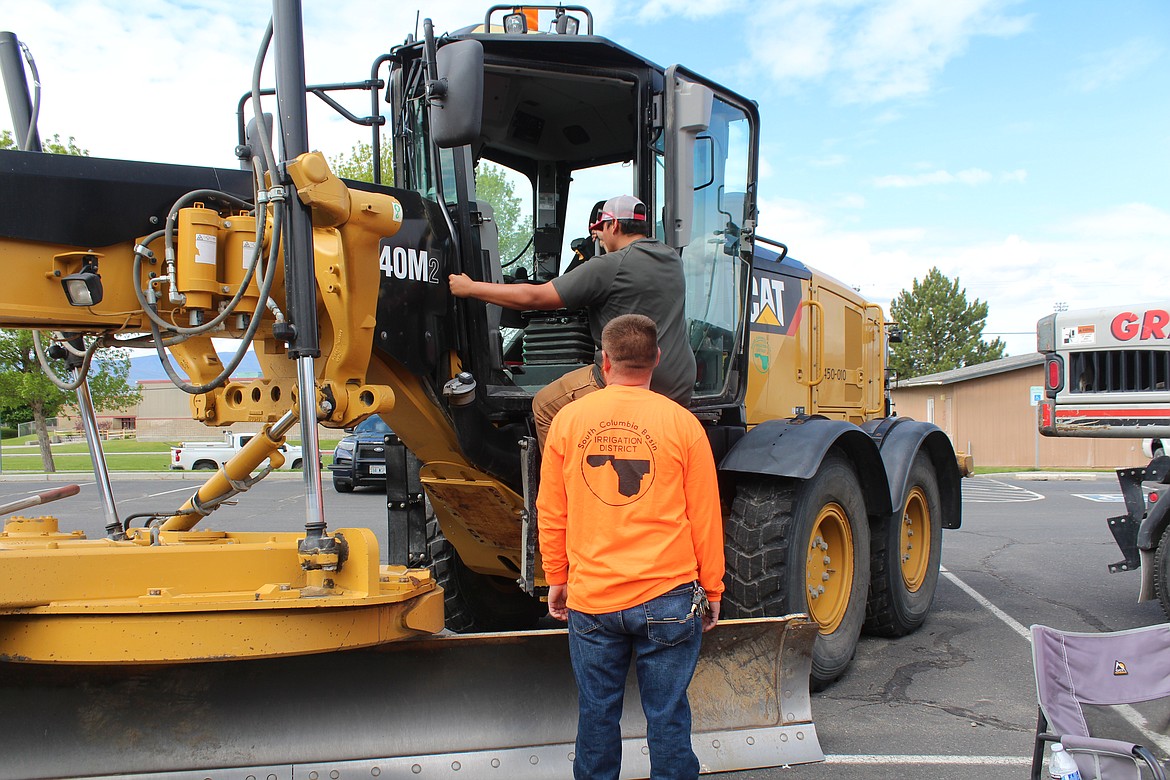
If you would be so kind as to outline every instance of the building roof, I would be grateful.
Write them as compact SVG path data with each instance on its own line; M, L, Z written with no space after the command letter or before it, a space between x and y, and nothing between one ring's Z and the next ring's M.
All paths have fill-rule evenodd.
M1040 353L1034 352L1015 356L1011 356L975 365L919 376L897 382L891 387L894 389L938 385L946 385L1026 368L1042 365L1045 357Z

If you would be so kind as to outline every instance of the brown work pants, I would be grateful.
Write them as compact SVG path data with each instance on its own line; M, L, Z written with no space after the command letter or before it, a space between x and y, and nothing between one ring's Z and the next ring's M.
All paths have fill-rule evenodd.
M572 401L600 389L595 379L594 366L590 364L569 372L540 390L533 398L534 419L539 447L542 453L551 422L558 411Z

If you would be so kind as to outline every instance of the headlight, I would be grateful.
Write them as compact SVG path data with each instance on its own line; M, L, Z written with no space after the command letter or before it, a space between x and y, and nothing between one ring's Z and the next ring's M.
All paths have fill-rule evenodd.
M350 441L342 440L336 446L334 453L335 457L342 453L347 454L352 453L356 446L355 442L351 440Z

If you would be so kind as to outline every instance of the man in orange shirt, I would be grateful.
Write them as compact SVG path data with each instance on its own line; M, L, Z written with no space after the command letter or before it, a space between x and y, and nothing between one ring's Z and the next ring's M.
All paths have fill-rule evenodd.
M700 767L691 746L691 715L686 692L696 666L702 633L717 624L724 571L723 537L715 467L709 443L699 421L681 405L648 389L659 356L656 327L650 318L631 313L611 319L602 332L602 369L606 386L565 406L553 419L544 451L537 505L540 548L549 589L549 615L569 623L570 654L579 691L579 719L574 765L575 778L618 778L621 759L620 721L626 676L634 656L643 708L647 721L652 778L696 778Z

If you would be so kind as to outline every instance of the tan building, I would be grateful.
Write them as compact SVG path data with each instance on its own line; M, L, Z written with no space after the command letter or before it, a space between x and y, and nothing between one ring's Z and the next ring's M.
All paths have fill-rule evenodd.
M976 466L1055 469L1108 469L1143 466L1149 461L1142 453L1141 439L1048 438L1039 435L1034 397L1043 387L1043 357L1037 352L968 367L913 378L896 383L891 392L895 413L916 419L933 422L948 434L957 450L972 453Z
M222 428L210 427L191 419L190 396L173 385L168 379L158 380L141 380L138 384L143 398L137 407L135 423L138 440L151 441L218 440L222 435ZM319 427L319 439L323 441L335 441L345 434L342 430ZM237 423L230 428L237 431L258 431L262 426L258 423ZM299 425L294 427L287 436L292 440L300 439Z
M190 402L191 396L178 388L168 378L137 381L141 397L139 404L123 409L94 412L102 437L116 438L127 437L147 441L218 441L224 428L209 427L192 419ZM83 424L74 407L66 406L60 410L54 422L50 424L50 432L61 437L83 437ZM346 434L343 430L319 427L318 439L330 442L327 449L331 449L334 442ZM256 432L262 427L260 423L236 423L230 429L243 432ZM300 440L300 432L298 424L291 429L288 439ZM247 383L249 378L233 377L233 381Z

